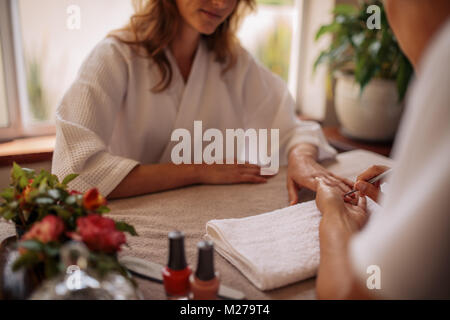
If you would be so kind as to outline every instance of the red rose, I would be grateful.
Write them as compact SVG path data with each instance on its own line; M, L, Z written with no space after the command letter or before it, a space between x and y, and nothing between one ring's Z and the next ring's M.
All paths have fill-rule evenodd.
M49 243L47 242L57 241L60 236L64 230L64 223L62 219L53 215L49 215L39 222L35 223L31 228L20 240L38 240L43 243Z
M120 250L120 246L126 242L126 238L124 233L116 229L114 220L100 216L100 215L93 214L86 217L77 218L78 235L72 235L72 238L77 239L81 238L81 239L92 251L100 251L108 253L113 253Z
M83 204L86 209L91 210L95 210L102 206L106 205L106 199L99 193L98 189L94 188L86 192L83 196Z
M81 195L82 193L76 190L72 190L68 193L71 195Z

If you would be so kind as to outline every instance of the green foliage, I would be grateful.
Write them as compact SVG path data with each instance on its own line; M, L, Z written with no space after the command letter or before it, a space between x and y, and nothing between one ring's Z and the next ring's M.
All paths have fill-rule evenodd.
M137 236L138 235L134 227L124 222L116 222L115 225L116 229L123 232L126 232L133 236Z
M289 25L280 21L279 21L276 28L270 32L265 42L258 47L257 52L257 57L265 66L273 72L279 75L286 81L288 82L291 45L291 41L292 33Z
M348 5L337 5L334 10L334 21L330 24L321 26L316 35L316 41L326 34L331 34L333 38L331 45L327 50L321 52L314 64L314 70L322 63L328 64L332 73L338 70L354 74L356 82L360 85L362 91L369 82L376 77L395 80L397 85L399 100L403 100L410 80L413 74L413 67L401 50L389 25L382 2L378 0L364 1L359 7ZM377 5L381 10L381 29L370 30L367 26L367 21L371 15L366 12L369 5Z
M11 181L10 186L2 191L0 195L3 201L0 202L0 216L6 220L10 220L26 229L34 223L43 219L46 215L53 214L59 216L70 223L76 216L85 215L86 213L82 205L82 195L71 195L67 189L67 184L78 176L74 174L69 175L60 183L57 176L43 170L37 175L34 170L22 168L15 162L11 172Z
M31 112L33 116L37 120L48 120L50 113L50 109L47 100L48 100L46 95L45 90L43 85L41 64L36 56L27 58L27 89Z

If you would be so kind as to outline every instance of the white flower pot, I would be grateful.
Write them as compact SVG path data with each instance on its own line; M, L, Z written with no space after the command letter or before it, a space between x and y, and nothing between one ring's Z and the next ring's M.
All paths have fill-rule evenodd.
M342 133L352 138L370 141L388 141L394 138L403 110L403 103L398 103L398 95L395 81L380 79L372 79L361 94L359 85L354 80L354 75L339 73L337 79L335 93L335 104L337 116L341 126Z

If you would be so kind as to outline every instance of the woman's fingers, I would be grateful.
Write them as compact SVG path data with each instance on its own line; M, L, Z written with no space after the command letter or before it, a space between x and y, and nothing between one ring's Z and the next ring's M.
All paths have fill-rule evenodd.
M355 189L359 191L362 196L368 196L375 201L377 201L379 192L379 188L365 181L357 181L355 185Z
M242 174L240 177L240 182L243 183L266 183L267 181L267 179L263 177L255 175L249 174Z
M349 179L340 177L332 173L329 174L338 180L342 181L345 184L351 188L353 188L354 184L355 183L350 180Z
M338 188L344 193L351 191L351 188L345 184L345 183L338 179L332 176L324 176L322 179L327 183L332 186L334 186Z
M389 170L389 167L380 165L376 165L372 166L362 173L357 177L357 181L360 180L366 181L372 179L372 178L377 176L386 171Z
M366 211L367 201L365 196L359 196L358 199L357 206L363 210L364 210L364 212Z
M255 169L260 170L261 168L260 166L255 164L246 163L244 164L239 164L237 165L239 169L240 168L251 169Z
M298 193L299 189L296 183L292 179L288 178L287 185L289 200L290 205L294 205L298 203Z

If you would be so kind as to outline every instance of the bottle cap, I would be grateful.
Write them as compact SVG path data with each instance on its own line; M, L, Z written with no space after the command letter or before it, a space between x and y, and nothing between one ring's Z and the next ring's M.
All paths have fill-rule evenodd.
M195 274L197 278L203 281L208 281L215 278L214 265L214 249L212 241L202 241L197 244L198 250L198 262L197 269Z
M169 256L168 267L173 270L184 270L187 266L185 255L184 244L184 234L179 231L174 231L169 233L168 237L169 239Z

